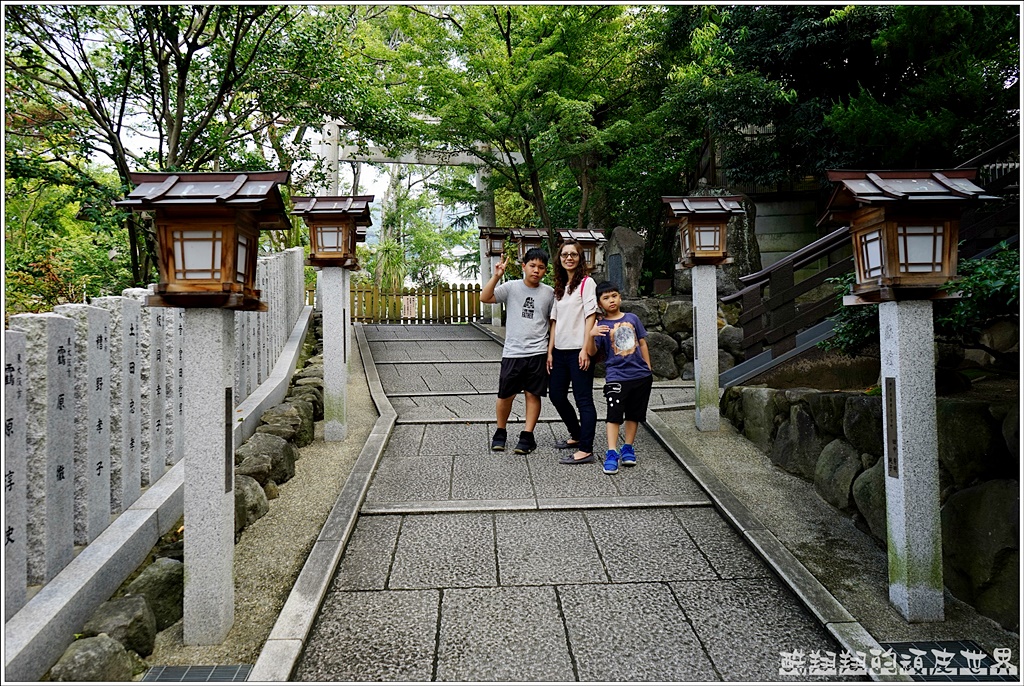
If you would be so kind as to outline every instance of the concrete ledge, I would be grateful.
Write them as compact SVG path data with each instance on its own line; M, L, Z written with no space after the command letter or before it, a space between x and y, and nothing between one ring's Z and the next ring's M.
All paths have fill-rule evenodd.
M767 529L744 531L745 537L763 558L770 560L775 571L814 614L819 621L826 626L831 623L855 623L855 619L782 543Z
M585 509L646 508L665 507L708 507L712 504L708 499L683 498L666 495L664 496L615 496L571 498L538 498L538 508L542 510Z
M303 649L303 642L295 639L276 639L270 638L264 645L256 664L250 674L248 681L267 682L281 682L288 681L292 670L300 657Z
M507 511L532 511L538 509L536 501L532 498L526 499L480 500L413 501L378 503L363 506L360 515L409 514L417 514L443 512L484 512Z
M5 624L5 677L12 681L37 681L58 659L98 606L109 599L127 577L143 563L154 545L182 516L184 465L183 460L170 468L106 529ZM254 431L264 410L281 402L286 394L311 317L312 308L307 306L300 315L272 373L236 410L235 440L237 446ZM252 430L244 434L249 425Z
M235 414L236 425L234 431L235 446L239 446L255 432L263 412L280 403L285 399L312 317L313 306L305 306L299 315L289 337L270 374L245 400L236 407Z
M247 680L257 682L288 681L302 653L304 645L356 521L371 478L382 455L398 416L385 395L361 325L355 324L354 328L370 393L380 415L373 428L321 531L271 632Z
M184 463L182 460L168 470L161 479L150 487L127 510L155 510L157 518L157 528L161 534L168 531L183 516L183 500Z

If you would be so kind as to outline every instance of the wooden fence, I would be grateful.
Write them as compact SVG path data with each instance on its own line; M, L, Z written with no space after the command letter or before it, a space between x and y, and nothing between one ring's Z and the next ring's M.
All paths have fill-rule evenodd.
M414 324L425 323L462 323L483 320L480 298L481 285L443 284L433 288L405 288L395 292L383 292L374 285L353 285L351 289L351 320L366 323L378 323L382 322Z

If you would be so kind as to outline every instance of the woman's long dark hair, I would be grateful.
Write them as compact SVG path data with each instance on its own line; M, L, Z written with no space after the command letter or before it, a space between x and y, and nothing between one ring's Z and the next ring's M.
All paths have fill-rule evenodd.
M556 300L561 300L566 293L571 294L577 289L588 271L585 255L579 242L572 238L568 238L558 248L555 254L554 265L554 288ZM571 282L567 283L568 279L568 273L561 263L561 252L567 245L573 245L578 253L577 267L574 272Z

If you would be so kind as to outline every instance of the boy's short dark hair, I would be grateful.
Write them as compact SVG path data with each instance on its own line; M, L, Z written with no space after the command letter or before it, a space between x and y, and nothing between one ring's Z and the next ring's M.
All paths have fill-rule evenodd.
M622 294L618 286L612 282L608 281L603 281L596 286L596 298L599 299L603 294L611 292L619 293Z
M549 257L546 251L541 248L532 248L527 251L522 261L522 264L526 264L532 260L536 259L542 261L547 266L549 262Z

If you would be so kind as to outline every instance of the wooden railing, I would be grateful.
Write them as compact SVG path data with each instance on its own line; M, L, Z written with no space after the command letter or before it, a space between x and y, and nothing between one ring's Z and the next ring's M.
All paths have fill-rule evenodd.
M399 291L383 292L374 285L354 285L351 289L351 320L366 323L376 323L380 322L414 324L427 323L462 323L483 320L480 298L480 284L443 284L433 288L404 288Z
M732 295L724 296L721 300L726 303L739 301L743 307L738 323L743 329L744 358L749 360L768 347L776 357L796 347L796 333L825 318L835 310L836 300L832 291L826 287L824 296L815 299L812 291L826 284L826 280L849 272L853 268L848 227L842 227L763 270L740 278L744 288ZM799 282L795 282L795 272L826 259L828 266ZM763 295L767 286L769 295Z

